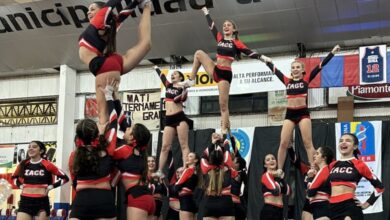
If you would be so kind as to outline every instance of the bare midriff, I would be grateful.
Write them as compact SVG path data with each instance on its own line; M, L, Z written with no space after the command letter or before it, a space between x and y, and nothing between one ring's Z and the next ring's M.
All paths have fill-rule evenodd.
M352 188L348 186L340 185L336 185L338 186L332 186L331 189L331 194L332 196L336 196L345 194L350 193L355 194L355 189Z

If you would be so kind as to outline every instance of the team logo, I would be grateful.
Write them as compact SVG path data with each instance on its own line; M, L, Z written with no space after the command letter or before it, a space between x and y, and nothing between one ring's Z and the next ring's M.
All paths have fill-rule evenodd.
M244 130L240 129L232 129L232 134L235 138L236 146L241 156L244 158L248 155L250 148L250 139L248 135Z

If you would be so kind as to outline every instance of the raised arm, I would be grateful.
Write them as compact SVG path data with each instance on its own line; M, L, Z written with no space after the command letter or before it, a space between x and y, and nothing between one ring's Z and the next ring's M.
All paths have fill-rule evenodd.
M217 42L218 42L223 39L223 37L221 33L219 32L218 31L216 27L215 28L215 24L211 17L209 13L209 10L205 7L203 7L202 10L205 16L208 23L209 28L211 31L213 35Z
M308 82L311 82L317 75L321 70L334 56L339 50L340 52L340 46L338 45L336 45L332 50L326 57L323 61L319 62L321 63L315 67L308 76Z
M117 82L112 82L109 86L109 83L104 90L107 107L109 114L109 119L107 127L103 125L98 124L100 135L104 135L105 139L106 139L107 143L106 151L108 155L112 156L116 147L117 141L117 133L118 121L118 117L117 113L115 109L115 104L113 98L113 93L114 91L117 87ZM105 129L102 128L107 128Z
M160 78L165 87L167 87L170 83L167 79L165 75L165 74L162 73L158 66L154 66L154 68L157 74Z
M259 59L265 63L269 68L278 78L278 79L286 85L288 84L289 80L289 78L284 75L280 70L275 67L272 61L272 59L263 55L261 55Z
M251 58L254 59L263 60L261 59L265 56L263 55L261 55L254 51L253 51L246 46L243 42L237 39L235 40L234 41L235 45L238 50L246 55Z

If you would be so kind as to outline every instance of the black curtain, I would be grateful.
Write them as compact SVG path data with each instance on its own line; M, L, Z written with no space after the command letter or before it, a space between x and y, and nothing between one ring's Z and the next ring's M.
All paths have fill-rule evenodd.
M263 199L261 187L261 176L263 173L263 160L267 154L272 154L277 155L280 139L280 135L281 127L280 126L276 127L261 127L255 128L251 157L248 174L248 185L249 189L248 198L247 219L259 219L261 209L263 205Z
M291 169L293 174L289 180L290 186L294 186L295 188L292 193L290 200L290 211L289 216L293 217L296 219L301 219L301 215L305 200L305 190L303 180L303 176L300 171L292 167ZM333 149L334 153L336 152L335 131L335 123L314 123L312 126L312 137L314 148L317 149L318 147L325 146L329 147ZM295 150L299 158L303 161L308 164L307 155L306 151L303 144L301 133L298 126L296 126L295 133Z

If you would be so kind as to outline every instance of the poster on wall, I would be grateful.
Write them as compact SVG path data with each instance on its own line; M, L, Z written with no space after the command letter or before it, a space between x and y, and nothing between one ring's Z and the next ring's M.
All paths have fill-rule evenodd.
M132 118L132 123L140 123L144 124L147 128L151 130L155 130L159 129L160 125L160 114L159 116L160 108L160 92L136 93L124 92L123 95L122 105L123 109L128 116Z
M268 92L268 123L271 125L282 125L285 118L285 116L287 108L287 104L286 91L284 90L280 90L278 91Z
M358 158L364 161L367 165L378 178L381 179L381 164L382 160L381 157L382 153L381 151L382 147L381 143L382 139L382 121L363 121L361 122L353 122L337 123L335 124L336 136L336 146L338 146L338 142L342 134L347 133L354 133L357 137L359 141L359 149L362 154ZM361 202L365 202L369 198L371 194L375 189L366 179L362 178L358 185L356 189L356 196ZM375 202L376 203L363 211L365 214L372 213L382 212L383 210L382 196ZM340 159L340 155L337 149L337 159Z
M5 168L11 168L13 163L13 158L15 145L0 145L0 167Z
M387 62L386 45L377 45L373 46L367 46L359 48L359 56L360 78L360 85L369 84L378 84L387 82Z

